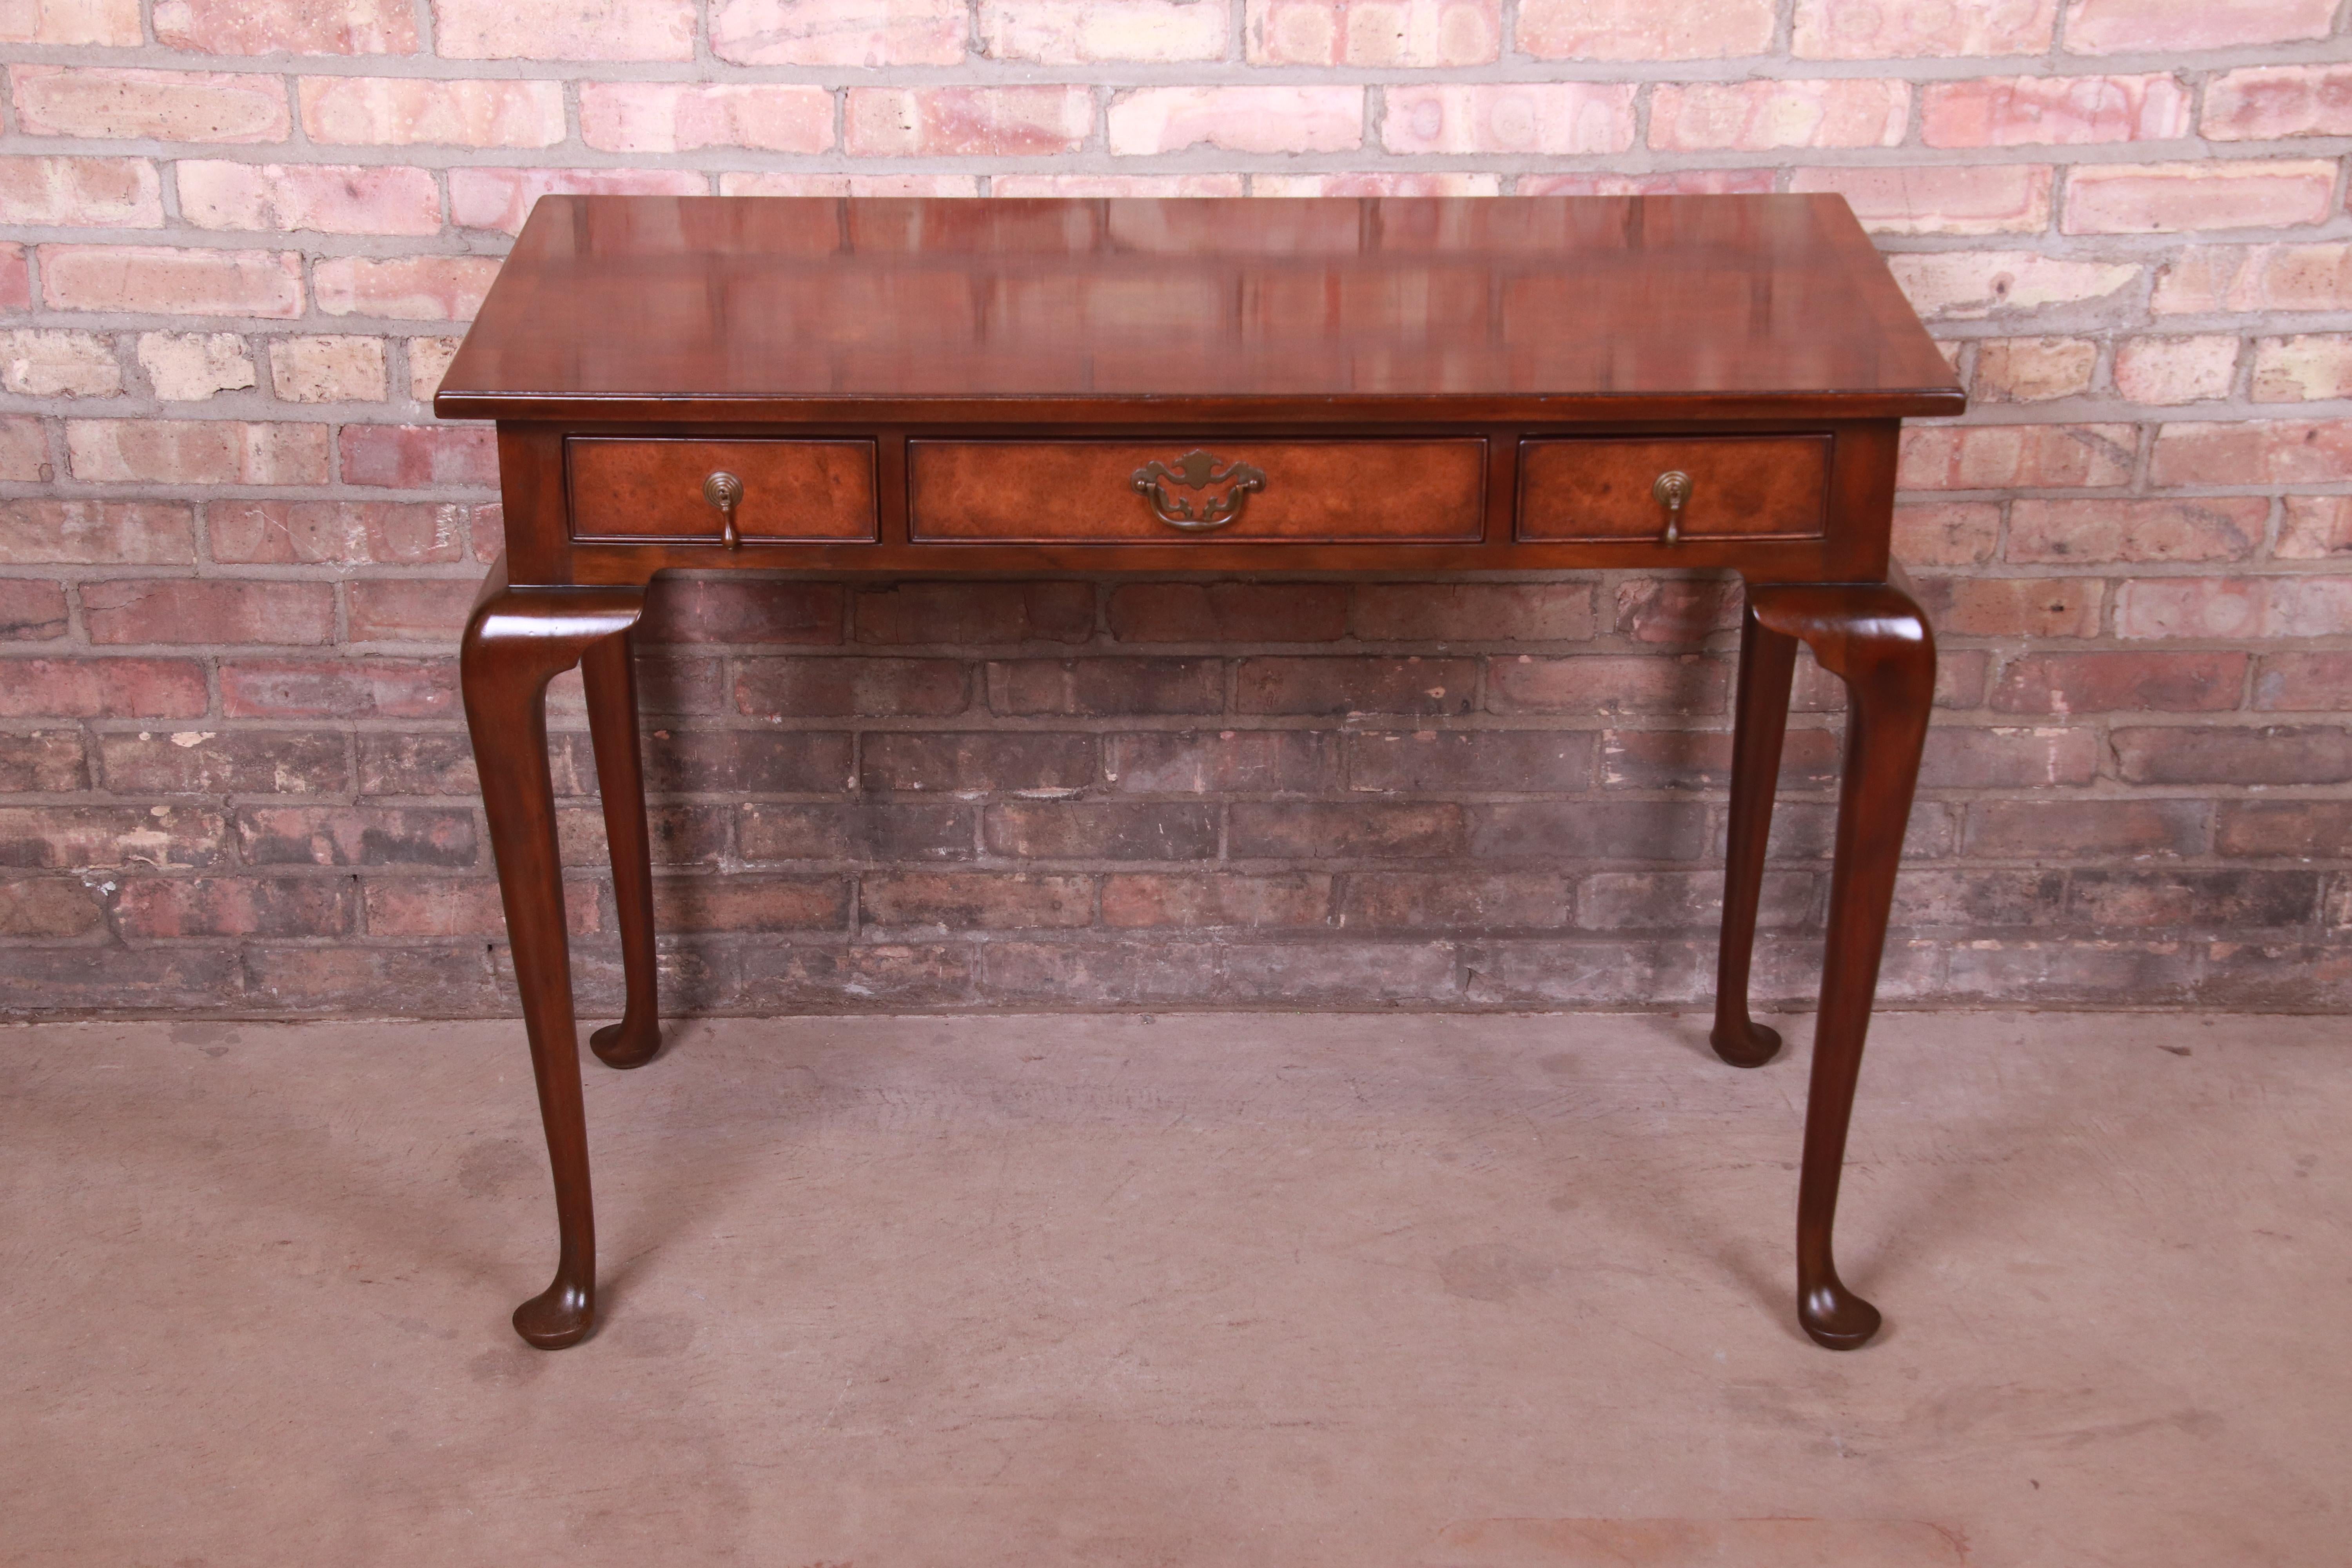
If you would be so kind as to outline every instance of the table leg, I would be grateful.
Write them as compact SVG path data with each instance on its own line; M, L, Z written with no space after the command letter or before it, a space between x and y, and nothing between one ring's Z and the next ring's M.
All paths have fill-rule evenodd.
M1797 639L1760 623L1751 593L1744 614L1738 677L1735 738L1715 1020L1710 1041L1723 1061L1743 1068L1759 1067L1775 1057L1782 1043L1777 1031L1754 1022L1749 1014L1749 975L1768 840L1792 684Z
M611 1068L631 1068L650 1061L660 1047L649 838L646 811L632 637L626 631L590 645L581 658L590 726L611 862L626 993L623 1021L593 1032L590 1043L594 1054Z
M526 1342L544 1349L561 1348L584 1339L593 1321L594 1265L593 1222L559 852L546 742L545 692L548 682L600 642L625 635L642 609L642 590L609 588L509 589L503 562L494 568L470 616L461 647L461 688L477 760L554 1181L560 1242L558 1269L549 1289L516 1309L514 1326Z
M1892 898L1933 698L1935 654L1932 632L1912 597L1892 585L1756 587L1748 599L1761 628L1804 641L1822 666L1845 682L1849 700L1822 980L1802 1154L1797 1237L1800 1321L1811 1338L1830 1349L1852 1349L1866 1342L1881 1324L1878 1311L1840 1281L1832 1257L1832 1230L1853 1100L1882 957Z

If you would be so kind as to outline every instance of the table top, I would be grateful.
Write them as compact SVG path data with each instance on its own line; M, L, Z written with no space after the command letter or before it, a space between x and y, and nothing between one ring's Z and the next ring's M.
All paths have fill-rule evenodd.
M550 196L539 202L441 385L434 406L443 417L661 423L1029 420L1050 424L1201 418L1559 420L1889 417L1958 414L1964 394L1841 196L1811 195L1591 197L1036 199Z

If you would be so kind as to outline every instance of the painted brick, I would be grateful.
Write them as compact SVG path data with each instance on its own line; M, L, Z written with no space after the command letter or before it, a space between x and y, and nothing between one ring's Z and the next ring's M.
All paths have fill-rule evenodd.
M1108 146L1114 156L1177 153L1202 144L1234 153L1260 153L1336 152L1358 148L1363 140L1364 94L1361 88L1340 86L1148 87L1121 93L1113 98L1108 112Z
M1791 47L1796 57L1816 58L1856 58L2024 54L2043 52L2052 41L2056 0L2008 0L1984 6L1955 6L1934 0L1797 0Z
M1541 59L1617 60L1719 58L1762 53L1771 41L1775 20L1773 0L1693 0L1670 5L1653 5L1646 0L1520 0L1515 40L1519 50Z
M44 299L57 310L293 319L303 312L300 258L287 252L180 249L162 247L44 246L39 248Z
M7 662L8 679L0 682L0 717L96 718L190 718L205 714L210 701L203 666L193 659L104 657L67 659L19 658Z
M163 226L160 180L155 165L145 159L47 155L0 157L0 223L34 226L153 228Z
M833 146L835 109L832 95L821 87L785 85L701 85L615 82L583 84L580 89L582 135L588 146L625 153L672 153L714 147L811 153L825 152ZM562 136L561 100L555 115L556 140Z
M1887 258L1890 270L1916 310L1927 320L1979 320L2001 311L2021 311L2106 300L2122 293L2140 277L2140 268L2128 263L2060 259L2024 251L1897 253Z
M2039 164L1990 164L1968 166L1849 167L1798 169L1791 174L1788 188L1792 192L1832 192L1843 195L1865 228L1876 233L1902 235L1977 235L2015 231L2040 231L2047 225L2053 184L2052 167Z
M0 641L48 641L64 637L68 632L68 614L62 584L29 579L0 579Z
M247 581L228 579L109 580L83 584L82 595L85 623L93 644L326 644L335 632L332 585L321 583Z
M2076 395L2088 392L2098 358L2098 343L2086 338L2045 337L2031 339L1987 340L1979 344L1971 391L1978 399L1987 402L2034 402Z
M1498 59L1502 29L1499 0L1249 0L1244 11L1244 58L1253 65L1344 66L1368 68L1435 68L1479 65Z
M2307 334L2256 340L2250 395L2255 402L2285 402L2343 398L2352 387L2352 339L2341 334Z
M1923 84L1921 139L1927 146L1950 148L2058 144L2074 145L2175 139L2190 131L2190 97L2179 79L2168 75L2072 77L2010 77Z
M1544 84L1391 86L1384 89L1381 143L1394 153L1519 153L1565 155L1623 153L1632 147L1635 136L1634 89L1631 85L1568 83Z
M433 0L436 52L446 58L471 59L686 60L693 58L697 16L693 0Z
M963 60L970 18L963 0L713 0L709 26L711 51L721 59L742 65L804 65L872 67L903 65L952 65Z
M2117 393L2129 400L2144 404L2176 405L2228 397L2234 382L2242 340L2223 333L2175 337L2158 336L2128 338L2115 343L2114 374Z
M2070 172L2061 228L2066 234L2119 234L2284 226L2322 223L2331 215L2336 167L2332 162L2308 159L2076 167Z
M1988 489L2015 487L2098 487L2120 485L2129 480L2139 434L2134 426L2119 424L1911 426L1904 431L1898 483L1906 489Z
M480 166L455 168L448 172L450 221L458 226L519 233L539 197L553 194L702 195L709 191L708 176L692 171L655 169L567 170Z
M2016 563L2086 564L2116 563L2233 561L2251 558L2260 548L2270 507L2265 497L2180 500L2106 499L2076 500L2020 500L2012 504L2006 558Z
M1229 33L1229 9L1216 0L979 0L978 30L982 54L991 58L1062 65L1111 61L1165 62L1219 59L1226 54Z
M0 11L0 42L67 46L86 45L134 47L144 42L137 0L34 0L29 4L16 4Z
M356 315L412 320L471 321L497 274L499 262L487 257L412 256L378 259L362 257L337 257L318 261L313 275L320 313L338 316Z
M192 508L176 502L66 500L30 497L0 500L0 565L43 564L187 564L195 560Z
M2192 247L2158 270L2149 309L2158 314L2276 310L2323 310L2352 309L2352 245L2334 244Z
M2352 497L2287 496L2284 500L2284 517L2273 554L2280 560L2332 560L2352 557Z
M2176 422L2159 426L2150 463L2149 480L2158 485L2236 485L2322 482L2352 478L2352 420L2250 421L2240 423Z
M1910 85L1894 79L1846 79L1828 80L1754 80L1744 82L1662 84L1652 92L1648 145L1658 150L1688 151L1724 149L1748 151L1811 147L1890 147L1901 144L1908 125Z
M2066 48L2075 53L2096 54L2236 48L2254 44L2326 37L2330 32L2335 13L2334 0L2235 0L2228 5L2182 4L2178 0L2068 0L2065 28Z
M2352 708L2352 654L2335 652L2264 654L2254 677L2252 709L2264 711L2342 711Z
M398 78L310 77L297 84L302 125L309 139L324 144L536 148L563 142L567 133L561 83L553 81L442 80Z
M101 397L115 395L122 390L121 369L110 338L86 331L19 330L0 331L0 383L7 391L28 396Z
M1084 86L1023 86L996 88L852 89L846 95L844 140L852 156L1036 156L1076 151L1088 136L1093 122L1093 94Z
M2103 711L2227 711L2238 707L2250 659L2244 653L2201 653L2101 652L2030 656L2009 664L1987 704L1999 712L2060 715Z
M1894 513L1892 548L1895 559L1911 567L1962 566L1980 564L1991 560L1999 548L2000 523L2000 506L1987 502L1943 502L1897 506Z
M137 138L219 143L272 142L285 140L292 129L285 89L278 78L250 74L92 68L17 63L9 71L19 131L29 134L96 138Z
M409 54L417 49L415 10L405 0L155 0L153 20L156 40L169 47L190 52L236 55L286 53L318 55Z

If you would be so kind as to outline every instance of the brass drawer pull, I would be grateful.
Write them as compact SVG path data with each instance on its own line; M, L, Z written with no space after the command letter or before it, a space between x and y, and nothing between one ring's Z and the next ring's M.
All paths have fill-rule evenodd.
M1683 510L1692 492L1692 480L1688 474L1680 470L1669 470L1659 475L1654 483L1652 495L1666 508L1667 517L1660 542L1669 546L1678 543Z
M721 512L723 521L722 545L730 551L739 548L741 542L736 522L735 510L745 494L742 481L733 474L720 469L707 476L702 487L704 499Z
M1187 531L1203 531L1225 526L1237 519L1249 493L1265 488L1265 473L1244 461L1226 462L1198 447L1170 465L1156 460L1133 472L1131 487L1145 497L1155 517L1168 525ZM1201 492L1197 511L1192 501L1171 497L1164 485L1171 480L1184 489ZM1212 486L1228 486L1222 494L1207 493Z

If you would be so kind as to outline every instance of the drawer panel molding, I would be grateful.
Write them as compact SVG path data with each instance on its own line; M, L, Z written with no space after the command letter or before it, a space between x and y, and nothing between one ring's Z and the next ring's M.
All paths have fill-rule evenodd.
M1817 539L1825 535L1832 439L1828 434L1748 437L1533 437L1521 443L1517 539L1546 542L1653 541L1666 547L1685 541L1732 539Z
M877 540L876 442L868 440L747 439L741 441L574 436L565 442L572 539L585 542L858 542Z

